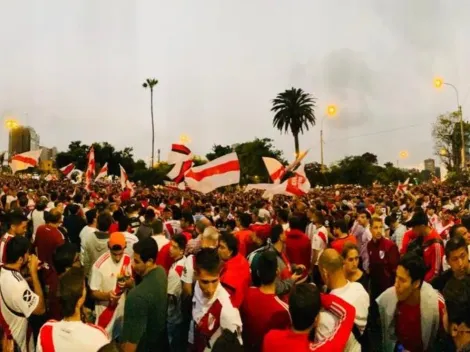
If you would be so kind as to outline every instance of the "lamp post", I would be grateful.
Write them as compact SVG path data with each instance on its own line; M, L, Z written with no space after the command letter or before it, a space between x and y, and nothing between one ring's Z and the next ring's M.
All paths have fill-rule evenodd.
M435 78L434 81L434 86L438 89L442 88L444 84L445 85L452 87L454 89L456 96L458 111L460 125L461 139L461 143L462 145L461 150L462 170L464 170L466 166L465 140L463 118L462 108L459 101L459 94L457 89L453 84L446 82L441 78Z
M324 115L321 121L320 140L321 163L321 172L323 173L325 172L324 159L324 149L323 128L323 123L326 117L330 118L335 117L337 113L337 109L336 105L331 104L327 106L326 115Z

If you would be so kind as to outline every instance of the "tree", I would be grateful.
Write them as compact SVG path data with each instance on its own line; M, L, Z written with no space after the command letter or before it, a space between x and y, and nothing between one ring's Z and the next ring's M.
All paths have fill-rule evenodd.
M156 79L152 78L148 78L143 84L143 86L145 89L149 88L150 90L151 115L152 136L152 141L151 162L151 167L154 167L154 155L155 147L154 149L155 139L154 121L153 106L153 88L157 85L159 81Z
M374 164L378 164L378 160L377 155L367 152L361 156L363 159L369 163Z
M459 112L450 112L452 113L442 114L438 116L433 126L432 134L434 141L434 147L436 155L440 157L441 160L449 171L458 171L462 162L461 155L462 144L461 140L460 117ZM470 124L464 121L464 133L467 138L470 133Z
M316 118L314 113L315 103L315 99L310 94L306 93L301 89L292 88L290 89L278 94L276 98L272 101L273 105L271 111L275 112L273 120L273 126L278 129L281 133L290 130L294 138L296 155L299 155L299 134L303 134L304 130L308 131L310 126L314 126L316 122Z
M210 153L206 154L206 156L207 160L211 161L222 156L233 152L233 148L230 146L226 145L226 146L214 144Z

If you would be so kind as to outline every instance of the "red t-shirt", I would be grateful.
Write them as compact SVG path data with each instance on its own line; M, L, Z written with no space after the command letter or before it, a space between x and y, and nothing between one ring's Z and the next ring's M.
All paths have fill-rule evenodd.
M256 287L250 287L248 290L240 311L243 324L243 339L245 351L250 352L260 352L264 336L271 330L276 329L286 329L290 328L291 322L287 304L283 302L274 294L266 294Z
M338 238L334 240L331 244L331 247L334 249L341 255L344 247L346 243L350 243L357 244L357 240L356 237L350 234L347 237L343 238Z
M63 234L55 227L48 225L40 225L37 230L34 245L37 249L38 258L41 262L46 263L52 268L52 261L53 255L57 247L64 244L65 240Z
M397 339L405 348L407 350L411 352L419 352L423 351L423 344L421 332L421 325L420 304L412 305L408 305L402 302L398 302L397 306L396 325L395 331L396 333ZM440 328L443 329L443 318L445 310L445 303L443 297L438 293L439 314Z
M244 229L234 233L235 237L238 239L239 243L239 253L245 257L247 257L248 246L250 245L251 241L252 231L248 229Z
M251 280L250 267L248 261L241 254L237 254L236 256L230 259L225 263L220 276L220 281L230 295L231 302L235 308L239 308L243 301Z
M292 264L303 264L308 272L311 262L311 242L308 237L305 233L299 230L291 230L287 232L286 243L286 253L289 259Z
M170 256L170 251L169 253L171 241L169 242L161 248L158 252L156 260L156 264L162 266L165 270L168 275L168 273L174 261Z

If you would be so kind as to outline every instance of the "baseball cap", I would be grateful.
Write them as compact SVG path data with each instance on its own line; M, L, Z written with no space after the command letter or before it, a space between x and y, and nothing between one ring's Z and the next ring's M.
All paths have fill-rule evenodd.
M428 225L429 221L428 217L427 216L423 211L418 211L420 212L415 212L412 217L406 224L407 227L410 228L417 226L424 225Z
M124 234L120 232L115 232L111 234L108 241L109 248L114 250L123 249L126 247L126 242Z

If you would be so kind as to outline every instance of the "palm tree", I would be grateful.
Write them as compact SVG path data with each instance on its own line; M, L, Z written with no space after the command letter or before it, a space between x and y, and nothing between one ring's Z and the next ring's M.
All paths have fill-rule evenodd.
M314 113L315 103L315 98L301 89L292 88L290 89L278 94L274 100L273 98L273 106L271 109L275 114L273 120L273 126L282 132L287 132L289 128L294 137L296 157L299 155L299 134L304 132L304 128L308 131L310 126L315 126L316 118Z
M151 168L155 167L154 166L154 150L155 136L154 125L153 104L153 88L158 84L158 80L154 78L148 78L143 84L144 89L145 88L150 88L151 108L151 115L152 135L152 142L151 163Z

